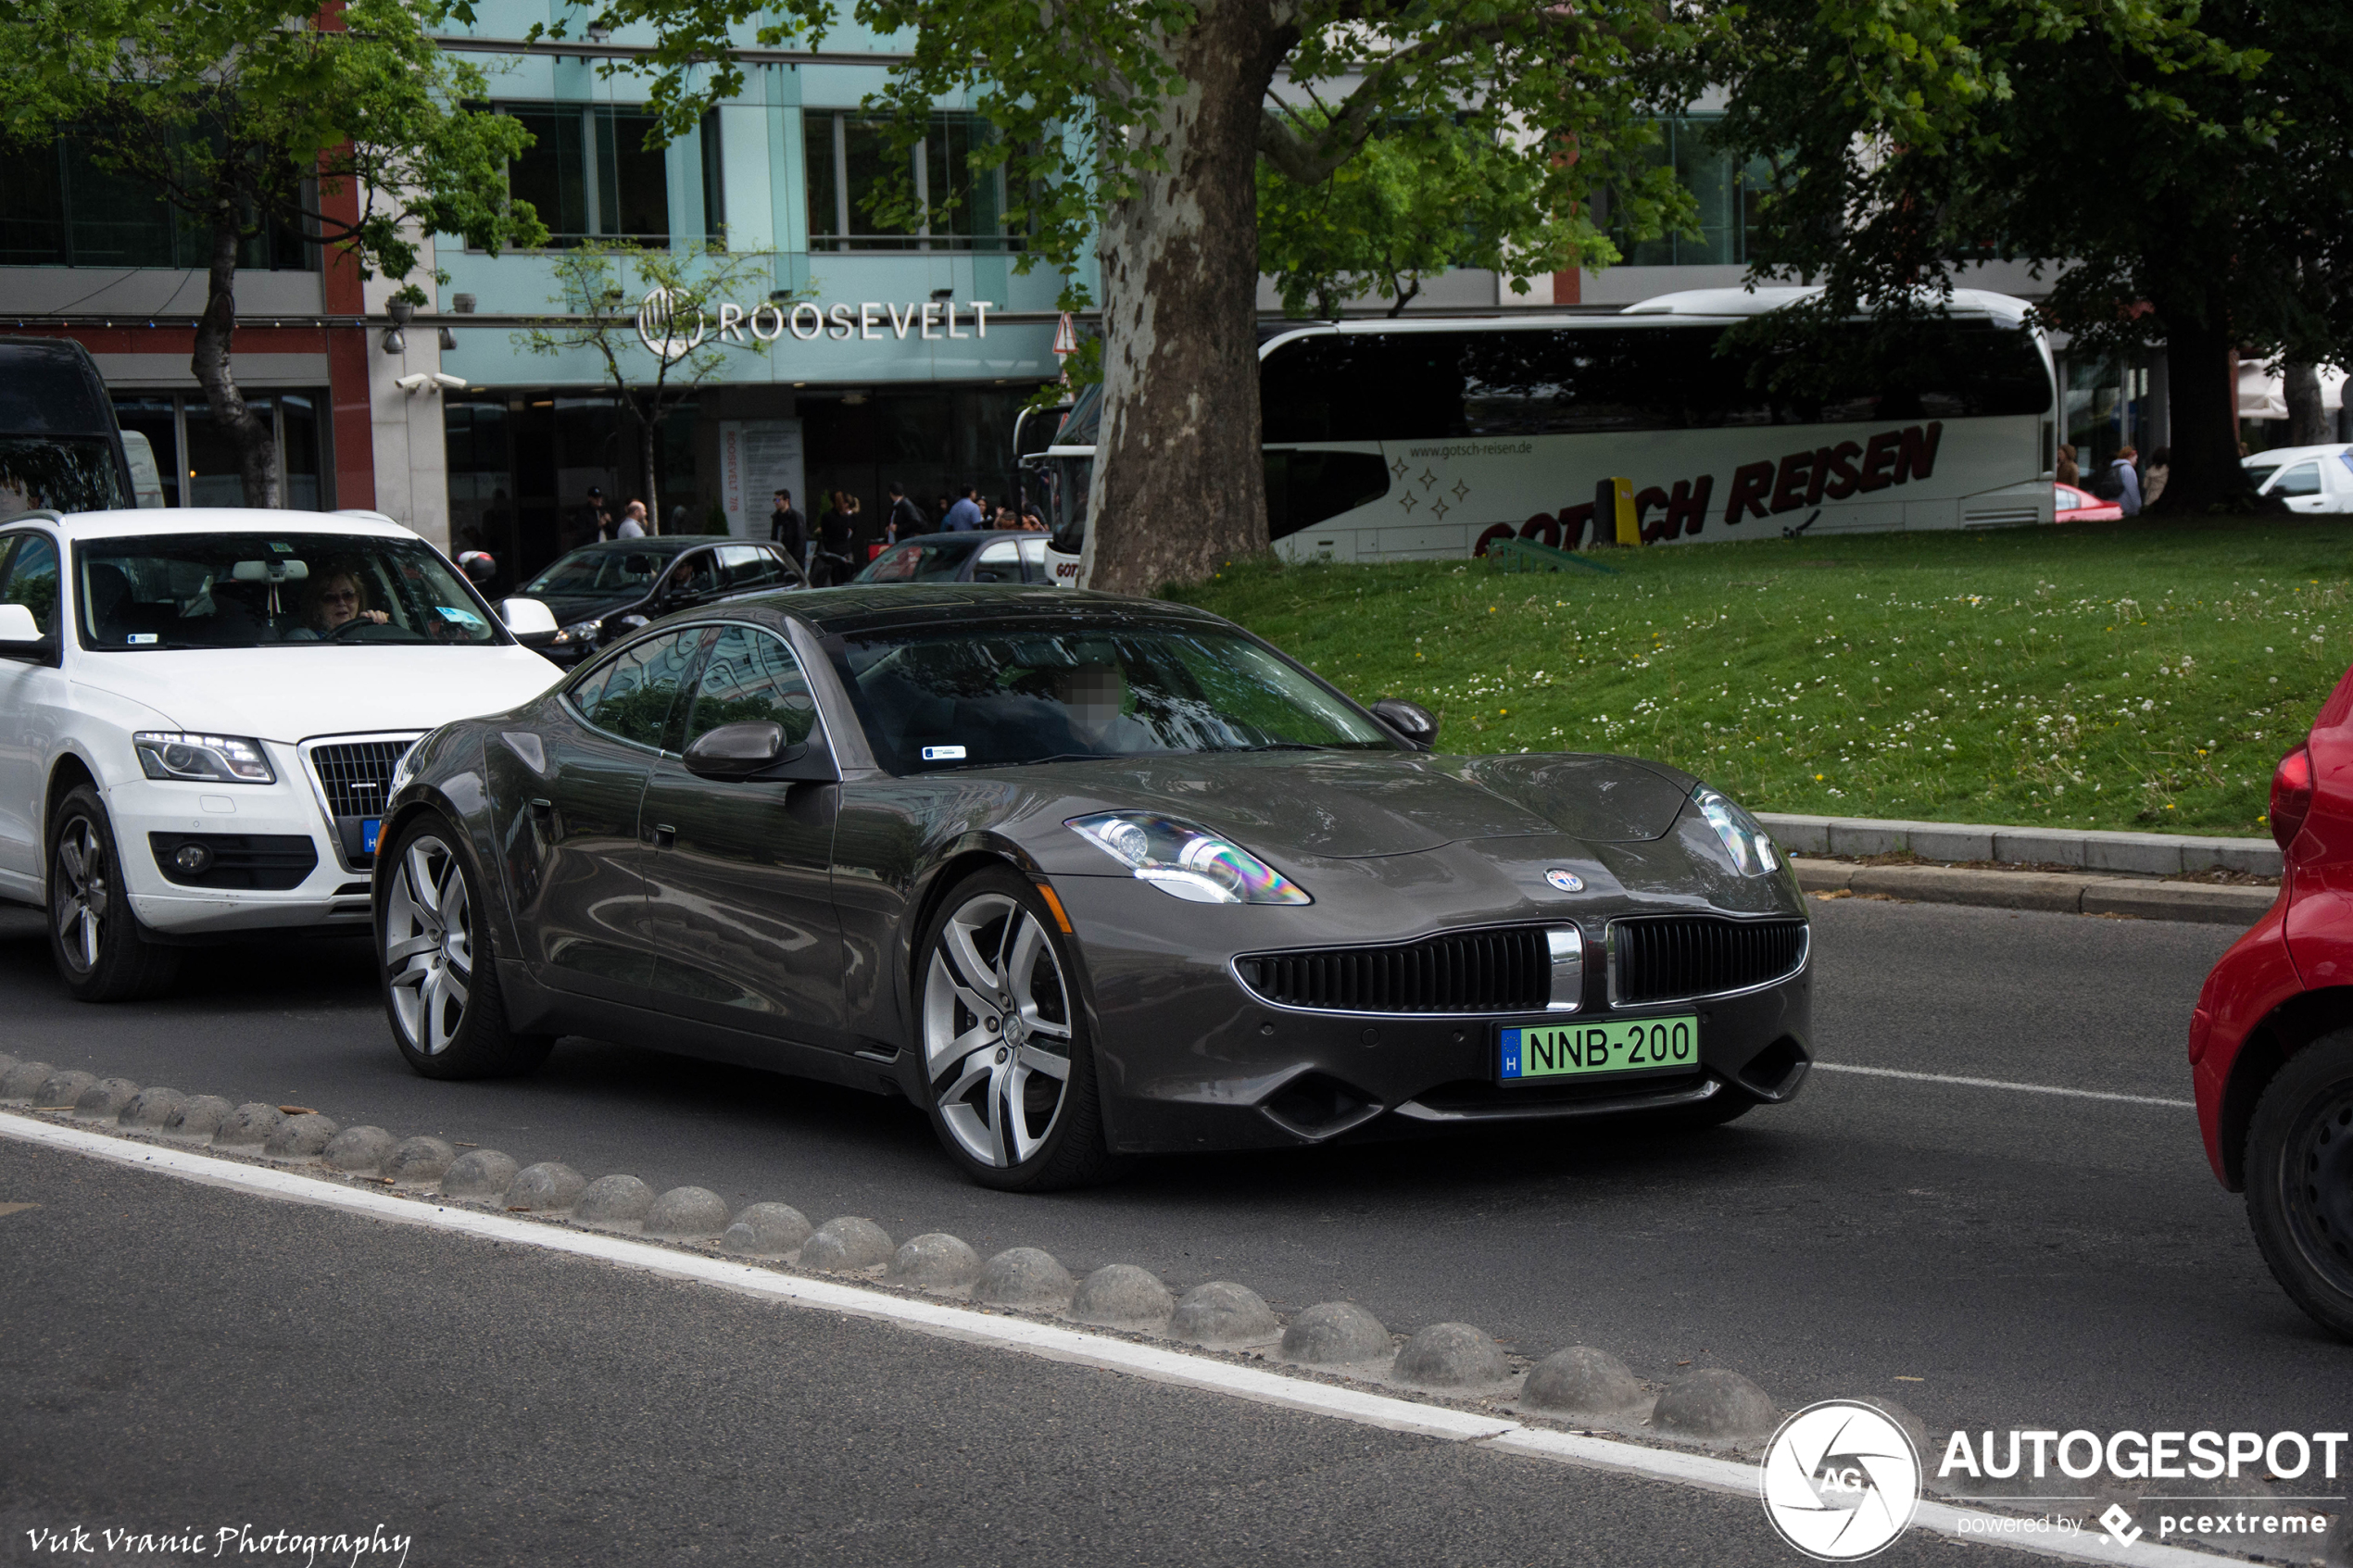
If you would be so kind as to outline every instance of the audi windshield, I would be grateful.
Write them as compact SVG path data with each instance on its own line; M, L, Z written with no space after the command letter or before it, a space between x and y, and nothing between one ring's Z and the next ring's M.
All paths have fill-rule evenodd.
M484 645L502 641L502 633L442 558L420 539L297 533L189 533L92 540L75 546L75 588L82 647L122 651L359 643Z

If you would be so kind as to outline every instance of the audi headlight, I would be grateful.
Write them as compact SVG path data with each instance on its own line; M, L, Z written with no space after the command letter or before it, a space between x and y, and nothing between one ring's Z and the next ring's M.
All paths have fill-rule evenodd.
M579 644L591 645L596 641L598 633L599 623L592 619L569 624L560 628L552 640L554 644L562 645Z
M1249 851L1225 838L1185 822L1146 813L1113 812L1067 820L1066 825L1110 857L1131 869L1133 875L1180 899L1199 903L1304 905L1313 901L1307 893Z
M1762 826L1745 809L1704 784L1692 791L1693 801L1723 844L1733 863L1743 875L1762 875L1779 870L1780 862L1775 847Z
M258 739L173 732L138 732L132 738L145 774L151 779L231 784L274 784L274 771Z

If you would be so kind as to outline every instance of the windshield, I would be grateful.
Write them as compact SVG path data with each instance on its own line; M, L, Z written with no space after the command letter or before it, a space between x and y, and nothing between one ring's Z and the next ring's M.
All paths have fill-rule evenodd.
M585 549L562 558L526 584L521 592L530 596L635 596L647 591L672 558L668 553L642 550Z
M107 510L132 507L132 498L124 494L111 444L103 437L0 437L0 516L8 516L30 509L49 508L64 513Z
M979 539L969 540L910 543L895 546L875 559L851 579L852 583L954 582Z
M82 646L95 650L246 647L315 643L488 644L500 640L495 626L442 558L420 539L287 532L169 534L89 541L74 548Z
M2244 461L2244 466L2250 484L2259 490L2277 470L2281 464L2275 460L2267 461L2250 458Z
M1081 633L1059 627L1036 631L925 631L849 640L836 658L877 759L900 775L949 768L1016 765L1063 759L1298 748L1397 749L1386 732L1279 657L1240 635L1207 628L1125 628L1114 632Z

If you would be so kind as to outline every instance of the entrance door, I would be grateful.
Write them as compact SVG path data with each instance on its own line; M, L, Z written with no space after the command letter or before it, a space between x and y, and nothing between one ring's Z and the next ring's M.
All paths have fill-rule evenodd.
M681 1011L713 1022L832 1049L852 1048L845 1022L842 942L829 888L833 837L840 794L837 784L709 780L689 773L676 755L658 759L643 809L648 922L662 953L656 981ZM771 720L782 726L788 743L826 745L806 679L785 640L765 630L738 624L719 627L686 712L678 750L720 724Z

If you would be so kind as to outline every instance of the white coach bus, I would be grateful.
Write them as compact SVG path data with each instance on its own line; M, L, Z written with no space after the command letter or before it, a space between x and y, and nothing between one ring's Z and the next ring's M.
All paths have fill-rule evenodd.
M1844 368L1799 380L1800 390L1765 391L1755 352L1718 352L1729 327L1811 294L1812 290L1703 290L1658 296L1610 315L1386 320L1279 326L1261 345L1262 421L1273 548L1288 558L1354 560L1465 558L1509 536L1570 548L1637 535L1647 544L1850 532L2020 526L2053 521L2055 382L2049 348L2017 298L1956 290L1947 312L1859 368L1860 355L1837 356ZM1032 413L1016 431L1017 462L1049 521L1056 581L1076 582L1100 400L1090 388L1048 438L1052 412Z

